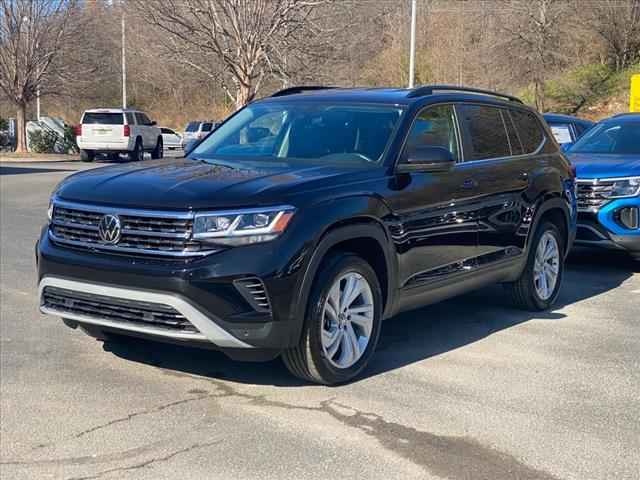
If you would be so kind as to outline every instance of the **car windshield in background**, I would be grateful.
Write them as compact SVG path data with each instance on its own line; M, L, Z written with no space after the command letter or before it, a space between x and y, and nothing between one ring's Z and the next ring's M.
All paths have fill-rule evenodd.
M186 132L193 132L197 131L200 124L200 122L189 122L185 129Z
M570 153L618 154L640 154L640 121L624 121L619 123L609 122L598 125L591 130L574 145Z
M86 112L81 123L86 124L94 124L117 125L124 125L124 117L122 113L108 113L102 112L98 113L94 112Z
M403 112L401 108L393 106L376 106L340 103L333 104L312 102L251 104L223 124L188 156L200 160L254 161L278 163L301 162L319 164L333 163L348 166L377 166Z

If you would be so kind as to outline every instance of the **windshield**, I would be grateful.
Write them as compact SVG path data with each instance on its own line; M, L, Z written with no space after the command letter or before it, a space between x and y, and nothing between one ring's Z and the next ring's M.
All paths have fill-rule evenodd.
M598 125L588 132L571 148L570 153L576 153L613 154L640 154L640 120L636 121L627 121L617 123L609 121Z
M377 106L337 103L333 104L309 102L273 103L269 102L249 105L222 125L191 153L188 157L210 161L216 160L266 162L285 164L292 162L303 162L323 165L330 163L348 166L374 166L378 165L401 115L404 110L394 106Z
M187 132L192 132L197 131L200 124L200 122L189 122L186 127L185 130Z

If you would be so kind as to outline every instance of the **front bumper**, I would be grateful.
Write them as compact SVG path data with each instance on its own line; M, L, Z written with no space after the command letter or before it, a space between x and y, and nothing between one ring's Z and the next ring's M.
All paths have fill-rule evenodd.
M302 272L288 270L286 275L281 274L283 256L275 254L276 242L272 242L223 251L196 259L184 260L131 257L62 247L52 242L45 227L36 248L41 312L77 322L81 325L91 325L120 333L172 341L223 350L281 350L294 344L300 326L291 311L291 292L296 291ZM166 329L148 322L129 321L95 313L95 309L88 313L76 310L45 305L43 293L47 287L113 299L118 302L143 302L173 309L195 327L195 331L187 332ZM238 286L238 280L257 277L263 284L269 299L269 310L256 308ZM287 248L280 248L280 253L285 253Z
M577 245L598 247L626 251L635 256L640 256L640 228L629 228L620 221L620 213L623 209L632 208L640 209L640 197L612 200L595 212L580 212L578 219L578 229L575 244Z

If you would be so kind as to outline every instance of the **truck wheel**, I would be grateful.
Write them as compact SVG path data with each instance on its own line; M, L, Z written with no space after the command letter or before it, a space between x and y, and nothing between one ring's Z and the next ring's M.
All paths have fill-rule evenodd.
M159 137L157 141L156 147L154 149L151 154L151 158L154 159L159 159L163 158L163 142L161 137Z
M381 324L382 304L382 294L378 278L369 264L358 256L348 253L338 253L325 260L317 276L308 302L306 317L300 341L297 346L284 352L282 356L286 366L295 376L311 382L329 385L344 383L352 379L365 368L374 352L379 338Z
M529 249L526 267L518 280L505 285L511 296L514 304L519 308L530 311L541 311L549 309L555 302L558 296L562 281L564 269L564 247L562 237L557 226L550 222L543 222L536 231Z
M81 149L80 152L80 157L81 161L86 162L90 162L94 161L95 156L95 152L94 151Z
M128 157L130 161L142 161L144 157L144 152L141 140L138 138L136 141L135 145L134 150L128 153Z

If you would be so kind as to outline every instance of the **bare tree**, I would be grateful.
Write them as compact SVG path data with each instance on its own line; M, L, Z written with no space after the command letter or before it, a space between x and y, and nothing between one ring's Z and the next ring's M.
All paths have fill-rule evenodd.
M39 89L42 96L55 92L55 77L63 77L66 71L55 62L64 49L63 45L69 41L69 22L76 0L0 0L0 88L17 109L17 152L26 152L25 118L28 103L34 99Z
M610 62L617 72L627 68L640 59L640 0L601 0L593 9L590 23L595 31L604 41L607 47Z
M494 49L494 54L499 54L504 66L510 68L514 79L524 79L533 84L535 105L538 110L545 111L546 95L545 84L547 79L567 60L562 53L562 28L569 3L564 0L518 0L509 3L509 8L505 17L502 21L502 29L507 35L507 41L500 45L499 49Z
M333 0L131 0L138 11L164 34L162 42L176 60L206 75L216 81L238 108L253 100L267 76L285 79L289 77L292 70L304 63L307 56L312 54L311 42L319 33L314 21L314 14L318 8Z

